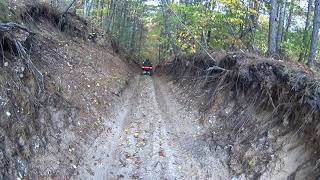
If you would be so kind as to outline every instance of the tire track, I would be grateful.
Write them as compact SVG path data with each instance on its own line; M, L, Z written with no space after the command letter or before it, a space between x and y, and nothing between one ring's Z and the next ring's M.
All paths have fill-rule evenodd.
M198 130L194 115L183 110L175 103L175 99L168 93L167 85L157 78L153 78L146 76L137 76L134 88L121 109L120 108L113 120L115 122L112 126L111 133L105 132L94 142L94 146L88 149L87 155L84 159L80 169L80 175L74 179L146 179L146 180L161 179L171 180L178 179L223 179L221 175L215 177L214 172L219 171L221 166L216 166L217 159L214 159L205 146L197 146L203 142L196 140L193 136Z
M219 153L215 157L215 152L211 152L210 148L206 142L201 139L202 130L204 130L197 121L196 113L187 111L181 105L176 102L176 100L169 91L171 86L163 80L156 77L154 81L159 105L164 119L164 123L169 133L167 133L168 139L168 145L173 157L170 163L174 163L176 171L176 179L211 179L215 180L219 179L224 180L230 179L228 169L223 159L218 156L224 156L223 152Z
M167 168L165 169L167 177L164 179L175 179L177 178L177 174L176 170L177 168L176 164L175 155L176 154L175 150L168 145L168 142L172 141L167 134L168 134L167 128L166 126L166 122L171 118L170 111L168 108L167 99L162 92L161 86L159 84L157 79L154 79L153 83L154 83L156 101L157 107L161 112L162 119L159 125L159 128L161 128L161 135L164 139L163 143L162 144L163 150L167 158L166 165Z
M133 87L129 87L129 89L124 93L125 99L122 107L120 107L116 114L107 119L111 119L110 121L114 122L111 132L106 131L102 133L88 149L86 155L82 161L79 168L79 174L71 179L105 179L105 172L108 171L108 166L113 153L111 153L115 151L115 148L119 141L119 137L127 120L128 114L132 111L133 103L137 97L138 92L139 94L141 80L140 76L136 76L133 83L132 82Z

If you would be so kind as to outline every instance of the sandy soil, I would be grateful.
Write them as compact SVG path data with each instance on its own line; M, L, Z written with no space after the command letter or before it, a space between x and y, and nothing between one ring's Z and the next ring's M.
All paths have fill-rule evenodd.
M218 155L212 153L204 141L200 138L203 131L203 127L199 126L197 121L198 117L196 112L190 112L186 111L183 105L179 104L173 96L171 90L171 85L160 79L155 77L141 76L137 76L123 96L123 102L119 104L117 110L111 114L105 126L109 127L103 132L87 150L79 166L77 174L72 179L230 179L227 167L223 160L226 155L222 152Z

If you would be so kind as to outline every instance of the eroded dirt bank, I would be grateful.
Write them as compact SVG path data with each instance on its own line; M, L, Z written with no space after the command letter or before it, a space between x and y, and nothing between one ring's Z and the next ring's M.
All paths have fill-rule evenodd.
M25 4L21 1L11 1L19 5L15 6L16 17L22 17L23 20L17 20L18 25L10 23L0 31L0 54L1 58L0 67L0 179L19 179L65 178L70 176L77 168L79 160L83 153L83 147L91 143L104 128L102 124L126 86L132 72L129 67L128 63L115 54L110 45L110 41L99 34L99 42L91 42L87 36L90 32L88 22L73 14L66 14L62 17L60 12L52 8L47 4Z
M200 123L205 127L206 131L203 135L204 139L214 152L226 148L228 154L227 163L231 175L239 179L318 179L320 174L319 165L319 101L319 82L314 74L306 68L292 62L283 62L248 54L235 52L226 55L220 54L211 54L215 59L200 54L188 57L180 57L160 68L160 74L169 74L170 79L177 83L175 91L180 102L186 105L191 109L197 108L201 114Z
M225 162L226 155L223 150L220 152L212 153L210 148L201 136L204 130L198 123L198 114L194 111L186 111L185 107L178 103L172 94L172 85L156 77L138 76L124 95L124 103L120 105L118 110L110 118L107 122L112 122L106 125L109 130L102 133L88 150L83 160L81 161L78 173L73 179L164 179L230 179L230 177L227 166Z
M56 12L47 6L30 4L24 7L18 16L22 17L23 27L10 24L0 32L1 41L0 85L0 179L50 179L138 179L319 179L320 150L319 135L320 99L319 82L311 71L295 64L275 61L241 53L233 53L213 61L204 56L182 57L165 66L166 73L174 77L174 81L168 81L163 77L136 76L124 93L133 68L118 57L108 40L99 35L100 43L88 40L89 29L86 21L71 13L61 16L61 12Z

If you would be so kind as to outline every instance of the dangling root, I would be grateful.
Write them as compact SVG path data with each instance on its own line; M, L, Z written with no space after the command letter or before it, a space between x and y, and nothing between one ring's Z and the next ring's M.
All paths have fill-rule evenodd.
M14 47L10 47L10 48L15 50L16 52L15 56L16 55L22 59L34 76L38 85L38 94L40 94L44 89L44 83L43 76L41 72L33 63L30 57L30 54L28 54L25 48L17 38L11 32L15 30L21 30L29 33L29 37L31 37L35 35L35 33L30 30L26 27L20 24L12 22L8 22L10 23L0 23L0 35L1 39L7 38L6 39L11 42L9 44ZM4 63L4 47L5 45L3 39L0 44L1 44L1 50L3 65ZM10 38L8 38L8 34L10 34Z

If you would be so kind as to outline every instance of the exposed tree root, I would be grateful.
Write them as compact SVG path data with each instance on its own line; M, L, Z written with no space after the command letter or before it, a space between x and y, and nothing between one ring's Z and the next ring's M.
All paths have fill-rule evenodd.
M0 23L0 32L4 33L5 32L11 31L15 29L20 29L29 33L30 34L34 34L33 32L26 27L20 24L13 22L9 22L7 23Z
M212 128L218 138L223 139L218 144L227 143L233 147L232 153L229 160L236 161L242 165L242 171L235 170L236 174L246 173L250 179L260 177L265 170L266 165L271 161L270 157L273 156L283 148L285 144L296 143L303 145L311 152L316 151L310 156L311 162L308 167L302 166L305 172L310 172L309 177L317 177L320 172L319 166L314 169L311 167L316 167L316 162L320 157L320 153L316 150L320 149L320 139L319 135L320 119L320 82L307 70L294 64L286 63L286 64L270 59L265 59L252 55L248 55L244 53L230 53L224 57L213 60L203 55L198 55L187 57L179 57L170 64L166 65L161 70L173 75L177 81L183 82L183 86L189 85L205 94L199 104L199 108L204 114L202 121L205 123L209 121L212 116L211 112L215 112L215 117L218 121L217 122L223 131L219 133L218 128ZM267 151L263 150L255 152L255 156L262 156L253 162L246 159L246 154L252 144L263 147L273 145L272 151ZM277 140L286 137L283 145L279 145L273 140L268 140L271 133ZM267 144L256 143L262 139L266 139ZM243 162L250 161L249 166L254 166L255 168L249 167ZM225 114L231 107L232 111ZM269 159L265 161L264 158Z

